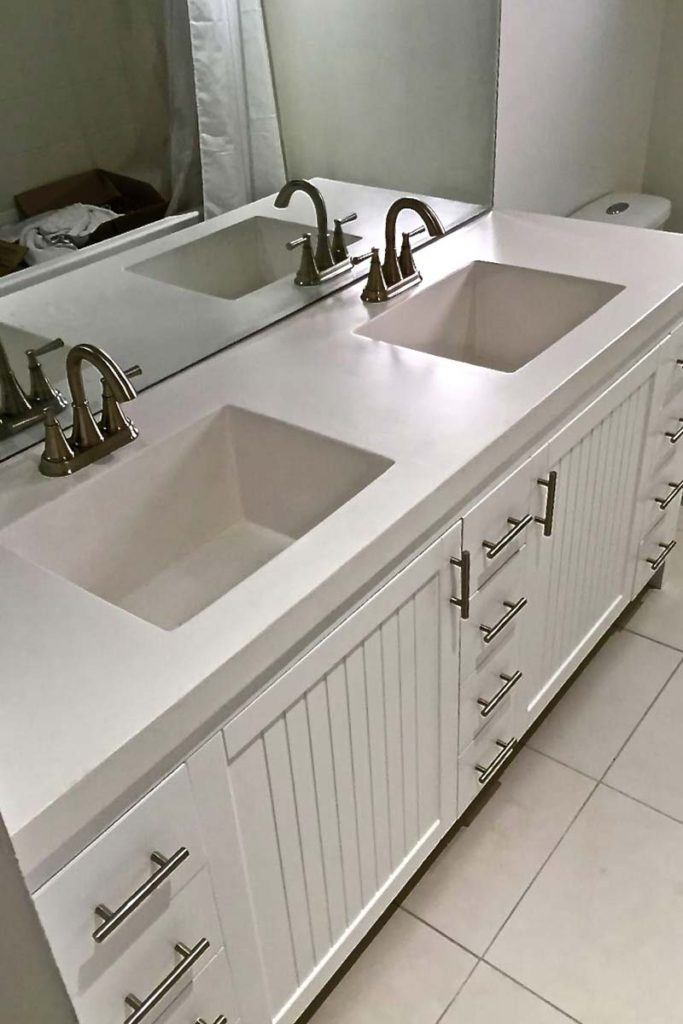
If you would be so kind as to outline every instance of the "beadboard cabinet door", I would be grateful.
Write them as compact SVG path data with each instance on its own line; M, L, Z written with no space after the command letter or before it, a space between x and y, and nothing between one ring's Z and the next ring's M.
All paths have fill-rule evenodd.
M538 534L535 539L536 558L533 595L525 641L534 656L534 667L524 689L525 726L530 725L629 602L637 552L635 522L646 435L655 387L658 353L656 348L550 439L545 448L547 470L557 474L553 528L550 538Z
M255 952L252 976L241 978L244 985L261 985L270 1021L293 1021L351 951L456 818L458 679L457 675L458 619L450 603L454 583L449 557L460 552L460 524L427 549L242 712L224 730L232 825L237 835L243 885L248 893L250 941Z

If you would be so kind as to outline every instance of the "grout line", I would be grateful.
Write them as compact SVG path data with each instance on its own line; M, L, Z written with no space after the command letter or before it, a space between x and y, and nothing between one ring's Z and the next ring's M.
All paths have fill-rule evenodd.
M480 961L493 970L555 1010L568 1020L574 1022L574 1024L583 1024L580 1020L570 1014L554 1003L494 964L490 962L482 957Z
M461 949L478 960L480 955L432 924L428 921L402 905L398 908L435 932L440 936Z
M571 819L566 828L543 861L498 929L484 951L481 958L485 959L497 939L531 888L570 830L597 790L600 783L591 779L595 783Z
M605 770L600 777L599 781L602 783L606 776L648 715L680 668L682 663L680 660L666 678L662 685L648 705L614 756Z
M455 1003L480 963L480 959L478 957L467 973L463 981L460 985L452 998L438 1017L435 1024L439 1024Z
M556 757L531 745L529 742L526 747L533 752L548 759L565 768L576 773L592 782L597 783L601 781L599 777L595 777L580 769L563 761Z
M638 804L654 812L679 825L683 825L683 819L678 818L643 800L629 793L606 781L601 781L600 784L606 788L625 797Z
M620 628L622 632L628 632L635 635L671 650L675 651L683 656L683 648L676 647L672 644L656 639L635 629L630 626L624 626Z

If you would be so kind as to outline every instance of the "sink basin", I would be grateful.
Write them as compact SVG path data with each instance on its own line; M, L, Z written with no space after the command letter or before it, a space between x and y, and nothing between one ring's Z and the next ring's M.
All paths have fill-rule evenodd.
M279 219L258 216L247 219L127 268L145 277L186 289L224 299L235 300L285 277L295 276L301 257L300 249L290 253L286 248L286 243L310 231L315 245L316 231L310 225ZM360 240L360 236L346 234L345 238L347 246Z
M623 290L622 285L502 264L481 261L474 263L375 317L356 331L357 335L504 372L515 372L580 324Z
M303 536L388 469L392 463L386 458L248 411L229 406L88 482L0 533L0 543L17 554L150 623L170 631L190 619Z

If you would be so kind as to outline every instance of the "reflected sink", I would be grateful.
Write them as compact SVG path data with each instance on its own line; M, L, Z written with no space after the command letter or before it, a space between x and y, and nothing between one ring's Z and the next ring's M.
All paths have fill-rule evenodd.
M393 465L388 459L276 420L233 407L227 407L149 449L12 525L0 534L0 545L150 623L170 631L190 619L303 536Z
M515 372L588 318L624 289L621 285L508 265L480 261L474 263L382 313L355 331L357 335L504 372Z
M301 258L301 250L290 252L285 247L287 243L307 232L311 232L315 246L316 231L311 226L296 222L259 216L247 219L129 267L130 271L157 281L220 298L234 300L260 289L282 278L295 277ZM346 234L345 239L347 246L360 240L360 236Z

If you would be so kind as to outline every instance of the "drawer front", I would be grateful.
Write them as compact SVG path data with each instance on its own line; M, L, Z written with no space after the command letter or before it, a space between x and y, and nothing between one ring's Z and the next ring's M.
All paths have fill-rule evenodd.
M642 533L647 534L672 506L680 509L683 493L683 443L677 446L670 446L668 458L654 469L643 486L640 499L643 504Z
M525 545L503 567L472 599L469 618L461 623L461 653L460 678L465 679L482 669L491 656L508 644L518 631L519 625L530 612L524 603L527 598L527 574L528 550Z
M486 785L498 775L513 754L516 746L514 706L510 703L503 713L488 724L459 757L458 768L458 814L461 815Z
M203 866L205 857L186 768L180 767L34 895L35 905L71 995L79 995L96 982L144 931L162 918L172 900ZM105 922L95 909L102 905L114 912L124 907L122 922L98 942L92 936ZM138 905L126 916L124 910L136 893L142 895ZM152 860L155 852L170 862L165 866Z
M523 680L522 668L520 663L518 633L514 632L507 643L487 660L482 668L467 679L461 684L460 699L460 723L459 748L462 752L481 730L496 719L502 717L516 699L516 695Z
M234 996L231 971L224 952L221 952L180 994L160 1020L158 1024L196 1024L199 1020L209 1024L238 1024L239 1016Z
M664 403L667 404L678 398L683 400L683 327L678 327L667 342L662 364L663 378L663 393Z
M222 948L223 942L216 913L208 869L204 868L170 903L164 913L152 924L126 943L107 970L100 972L97 957L68 974L62 970L67 989L72 999L80 1024L123 1024L134 1011L133 1005L126 1002L128 995L134 996L140 1003L154 1002L154 1006L145 1017L145 1024L157 1018ZM152 996L163 987L169 991L157 1003Z
M637 564L634 591L634 596L640 592L652 578L658 568L657 559L661 565L665 563L677 541L676 537L680 508L678 501L674 501L661 516L655 525L643 539L640 545Z
M547 488L537 482L544 478L543 470L545 465L544 453L539 451L491 491L463 517L463 547L471 553L471 591L476 591L514 555L524 544L530 532L542 529L542 525L534 520L544 517L547 500Z

